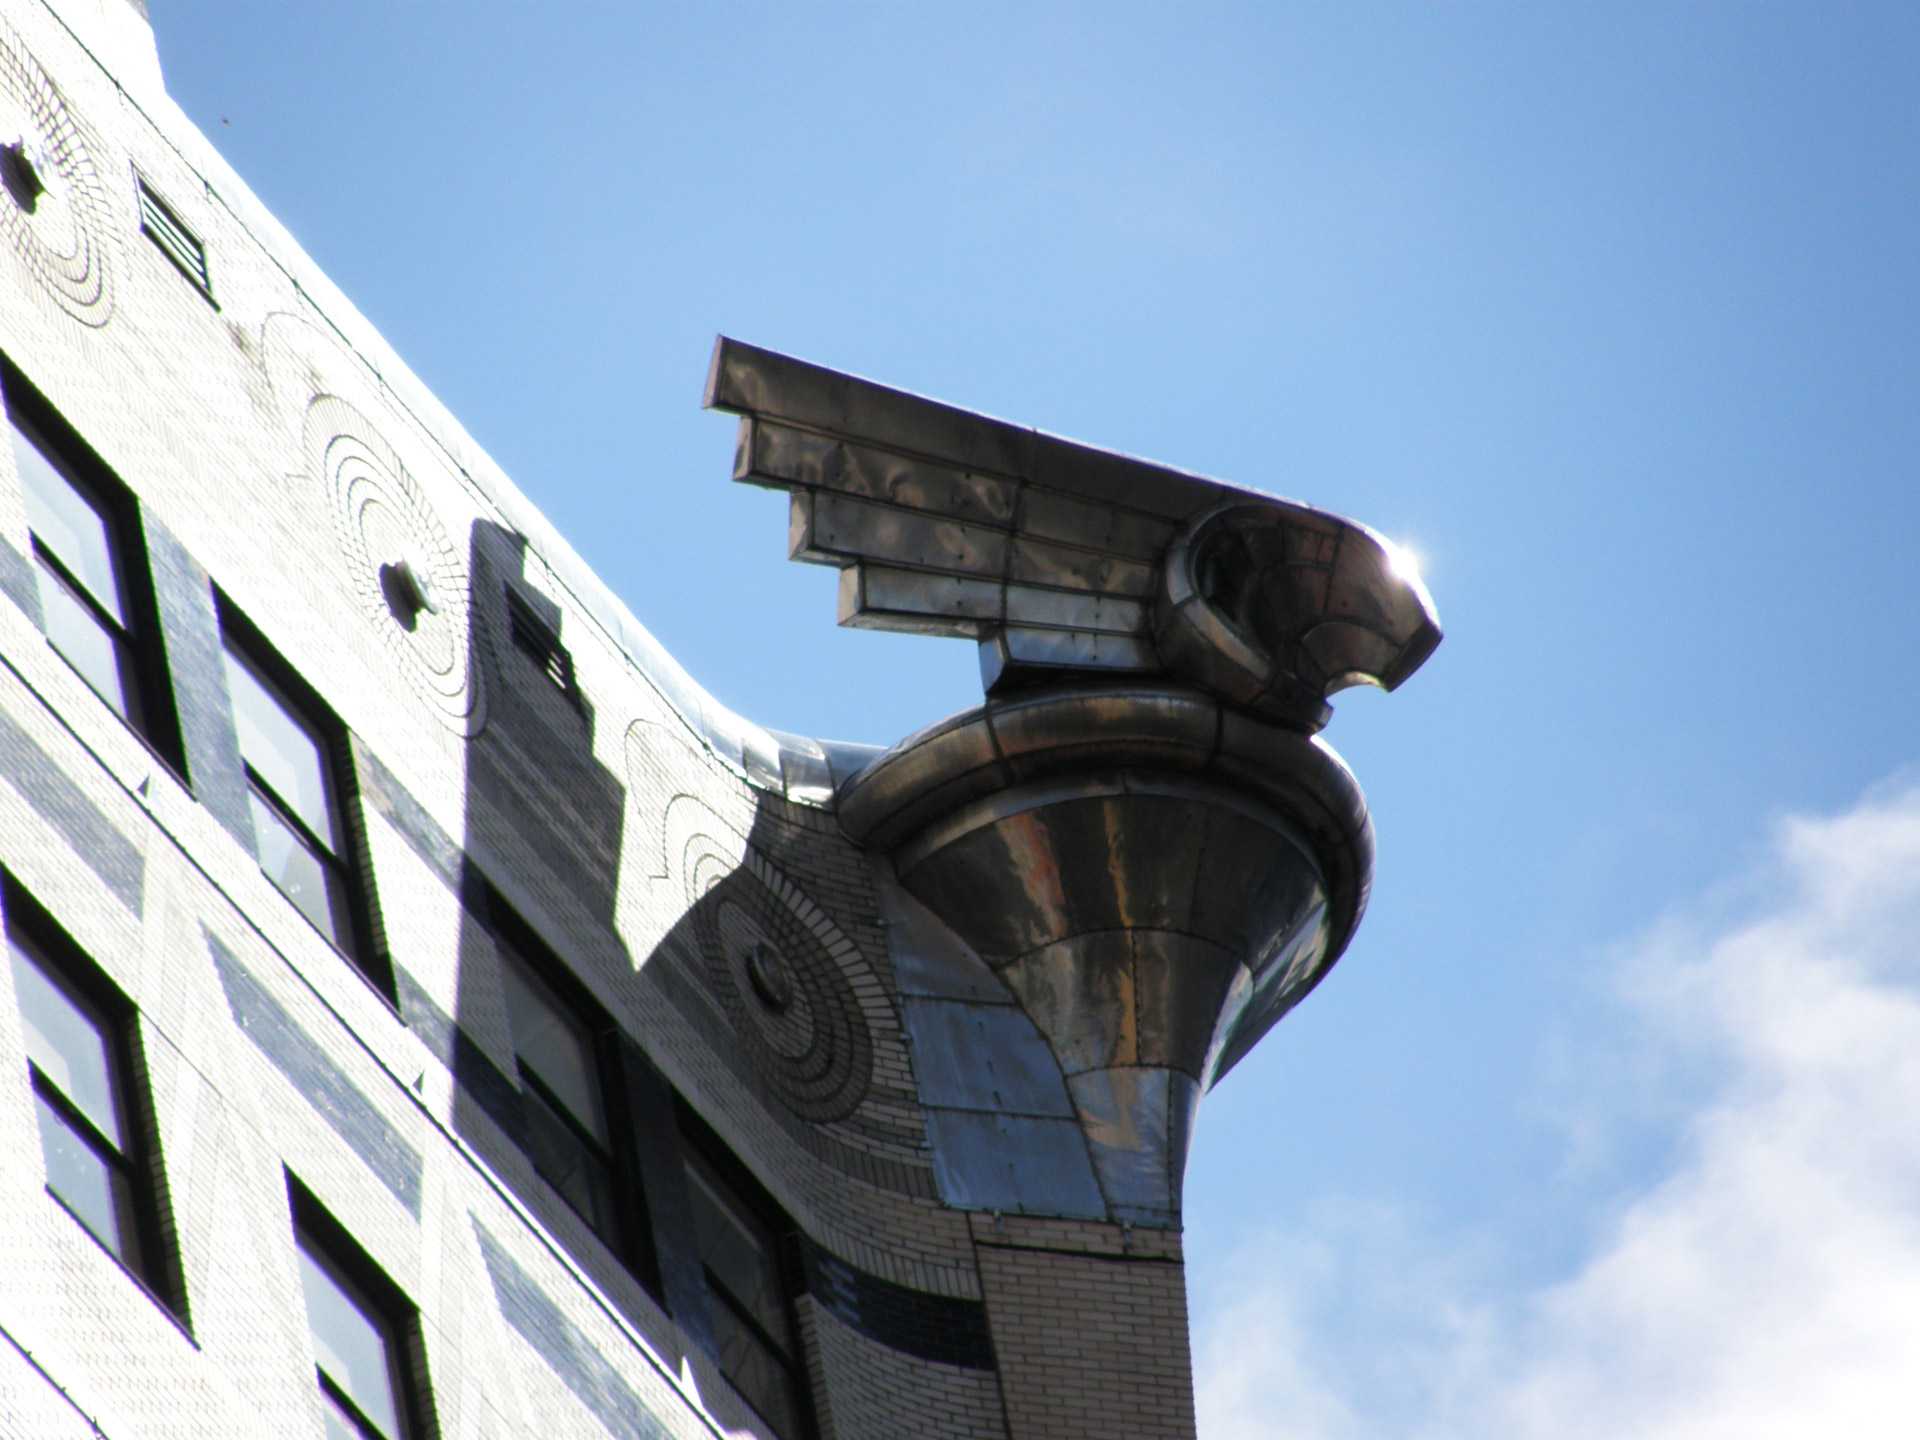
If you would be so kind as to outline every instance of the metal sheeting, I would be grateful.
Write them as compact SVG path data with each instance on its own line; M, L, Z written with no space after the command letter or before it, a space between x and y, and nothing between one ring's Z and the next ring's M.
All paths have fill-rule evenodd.
M1311 731L1326 722L1326 695L1355 682L1393 688L1422 663L1441 638L1432 602L1399 551L1365 527L1313 507L1026 429L721 337L713 350L705 404L741 415L733 478L789 492L791 558L842 568L841 624L972 638L982 645L982 675L989 691L1037 676L1092 672L1182 676L1251 709Z
M915 996L996 1004L1010 1004L1012 996L997 977L965 942L898 884L888 865L876 866L875 880L897 989L904 998Z
M1215 1028L1242 967L1253 976L1254 1003L1238 1011L1233 1024L1271 1023L1317 982L1330 962L1325 881L1309 850L1277 813L1198 779L1135 780L1104 777L1025 784L966 807L898 854L900 883L992 966L1046 1035L1064 1071L1115 1063L1163 1064L1210 1084L1209 1058L1245 1048L1238 1033L1222 1041ZM1167 836L1179 840L1180 859L1168 864Z
M1040 1116L1069 1117L1074 1114L1053 1055L1032 1021L1014 1005L901 997L901 1013L911 1041L921 1101L926 1106Z
M886 835L892 857L874 862L941 1195L952 1205L1078 1215L1067 1175L1093 1179L1107 1219L1138 1225L1177 1226L1182 1174L1198 1094L1326 973L1356 918L1371 847L1363 800L1330 751L1296 732L1228 719L1203 695L1135 687L1048 693L998 702L932 727L875 762L841 793L841 823L859 840Z
M1093 1167L1114 1219L1135 1223L1165 1225L1176 1210L1169 1138L1171 1130L1169 1071L1155 1067L1126 1067L1087 1072L1069 1082L1088 1142Z
M927 1113L927 1126L941 1198L957 1208L1089 1219L1107 1219L1107 1206L1089 1158L1087 1144L1078 1121L972 1111L933 1109Z

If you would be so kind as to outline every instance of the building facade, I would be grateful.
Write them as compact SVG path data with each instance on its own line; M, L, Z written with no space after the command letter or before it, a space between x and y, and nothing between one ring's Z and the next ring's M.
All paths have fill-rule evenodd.
M1198 1097L1326 973L1365 908L1372 837L1358 786L1317 734L1331 689L1405 679L1440 638L1426 595L1369 531L1309 508L1062 441L723 340L713 353L707 403L741 417L734 478L790 491L794 557L840 568L842 621L969 637L981 646L984 702L884 751L771 732L720 709L596 579L271 218L168 97L138 0L3 0L0 13L0 721L0 1138L0 1437L114 1437L1060 1437L1192 1435L1179 1186Z

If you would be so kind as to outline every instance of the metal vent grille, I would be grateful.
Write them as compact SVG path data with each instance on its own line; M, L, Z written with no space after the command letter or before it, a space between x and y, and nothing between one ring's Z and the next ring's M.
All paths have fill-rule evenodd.
M576 705L580 703L571 653L560 642L556 629L535 610L532 602L516 588L510 585L505 588L511 635L516 646L530 657L559 691Z
M210 301L213 297L204 245L153 190L143 177L136 177L141 229L203 295Z

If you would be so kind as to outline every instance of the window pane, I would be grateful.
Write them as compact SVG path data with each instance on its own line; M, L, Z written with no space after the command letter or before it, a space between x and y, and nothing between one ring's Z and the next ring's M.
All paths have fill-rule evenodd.
M778 1358L723 1301L712 1308L720 1369L779 1435L798 1435L799 1431L793 1378Z
M323 1390L321 1392L325 1440L364 1440L363 1433L353 1419L332 1397Z
M263 798L250 791L254 827L261 868L296 907L335 945L344 948L347 930L341 919L343 914L333 872Z
M579 1124L603 1144L610 1143L590 1037L517 958L503 948L503 971L516 1055L539 1077Z
M15 986L23 1021L28 1057L43 1075L118 1148L125 1149L116 1100L113 1062L105 1028L14 939L9 937Z
M129 697L137 692L129 682L122 638L107 628L97 615L74 596L62 579L42 565L39 584L46 636L92 687L124 720L137 721L129 706Z
M130 1267L139 1267L132 1197L124 1176L90 1146L37 1091L35 1095L48 1186L100 1241Z
M302 1238L298 1254L308 1316L318 1366L383 1434L396 1440L401 1436L396 1405L397 1385L389 1336L323 1262L309 1253Z
M609 1235L613 1215L611 1185L605 1160L588 1147L570 1127L549 1109L543 1098L530 1089L526 1091L527 1151L537 1171L600 1233Z
M702 1161L689 1165L690 1195L695 1213L696 1239L702 1260L718 1281L769 1335L785 1346L789 1344L785 1297L770 1237L758 1220L739 1203Z
M124 626L127 621L120 590L111 537L105 518L43 451L35 439L22 432L16 420L12 433L14 451L23 486L30 528L111 616Z
M275 793L329 850L338 848L328 797L324 751L315 736L255 674L246 662L229 649L225 655L242 756Z

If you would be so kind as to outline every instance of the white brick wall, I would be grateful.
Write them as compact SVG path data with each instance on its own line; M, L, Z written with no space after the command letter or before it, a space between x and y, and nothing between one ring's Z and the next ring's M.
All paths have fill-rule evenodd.
M827 1435L1004 1436L1094 1433L1034 1419L1133 1368L1134 1433L1191 1433L1177 1236L1156 1265L1022 1258L936 1199L870 877L829 817L756 792L695 733L591 613L554 541L521 578L555 604L592 717L575 770L542 766L498 721L509 688L544 684L507 641L497 593L478 591L473 609L494 631L398 636L352 566L324 444L344 426L385 469L389 505L406 485L444 539L449 573L469 572L475 523L534 529L508 483L272 221L146 73L152 47L127 0L58 0L92 54L41 0L0 0L0 41L28 61L0 73L0 104L44 70L100 177L112 309L81 318L43 280L19 215L0 228L0 346L438 824L545 933L587 989L821 1247L875 1277L933 1295L987 1302L1001 1373L916 1361L803 1300L805 1351ZM320 1434L283 1174L291 1169L417 1307L440 1436L649 1434L630 1401L675 1436L718 1435L757 1424L708 1357L470 1105L436 1055L282 897L248 852L49 647L30 617L0 597L0 708L143 859L139 912L124 906L17 773L0 772L0 859L137 1007L168 1216L186 1278L189 1335L46 1195L12 989L0 966L0 1148L0 1363L0 1437L88 1435L86 1415L114 1439ZM860 1109L818 1126L783 1110L776 1086L715 1035L726 1023L687 913L702 877L737 867L751 842L840 947L872 1045L873 1076ZM488 944L416 844L364 802L358 811L384 935L396 961L504 1072L513 1058ZM210 933L419 1160L418 1216L235 1017L202 931ZM498 797L469 789L469 770L483 751L562 824L584 824L598 798L567 786L605 779L617 825L601 909L580 900L582 860L537 843ZM210 305L137 230L135 168L205 240L219 308ZM473 725L423 691L413 666L464 654L485 694ZM1047 1338L1092 1306L1122 1317L1090 1366ZM477 1225L542 1297L516 1324L488 1267ZM0 540L24 555L30 542L10 452L0 446ZM1063 1225L1047 1246L1099 1254L1122 1243L1113 1227ZM549 1325L545 1352L528 1338L529 1312ZM592 1358L572 1368L554 1363L555 1345Z

